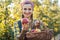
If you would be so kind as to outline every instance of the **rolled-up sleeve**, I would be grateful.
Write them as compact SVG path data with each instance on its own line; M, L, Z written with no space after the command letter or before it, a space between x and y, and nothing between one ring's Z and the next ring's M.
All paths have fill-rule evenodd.
M14 39L17 39L18 35L20 34L20 32L17 22L15 22L14 25Z

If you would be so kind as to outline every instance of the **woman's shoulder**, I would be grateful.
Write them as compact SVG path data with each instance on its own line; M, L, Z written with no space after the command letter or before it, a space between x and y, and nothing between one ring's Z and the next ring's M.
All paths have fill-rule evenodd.
M15 26L21 23L21 20L18 20L14 22L14 26Z
M16 23L21 22L20 18L19 20L17 20L13 23Z

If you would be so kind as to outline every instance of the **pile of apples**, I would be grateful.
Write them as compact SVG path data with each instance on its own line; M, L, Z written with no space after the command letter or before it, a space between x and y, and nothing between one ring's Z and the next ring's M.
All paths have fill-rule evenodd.
M41 30L39 29L32 29L31 32L41 32Z

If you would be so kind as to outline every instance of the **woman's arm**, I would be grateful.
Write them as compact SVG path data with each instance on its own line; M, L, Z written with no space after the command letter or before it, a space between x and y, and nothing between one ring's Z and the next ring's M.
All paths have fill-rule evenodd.
M19 40L24 40L26 35L26 33L28 30L28 25L27 28L25 24L20 34Z
M19 40L24 40L25 35L27 31L26 30L22 30L20 34Z

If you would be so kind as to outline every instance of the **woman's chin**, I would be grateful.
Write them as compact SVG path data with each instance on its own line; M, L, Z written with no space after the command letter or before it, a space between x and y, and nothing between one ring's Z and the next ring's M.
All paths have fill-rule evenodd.
M25 18L29 18L31 16L27 15L26 16Z

